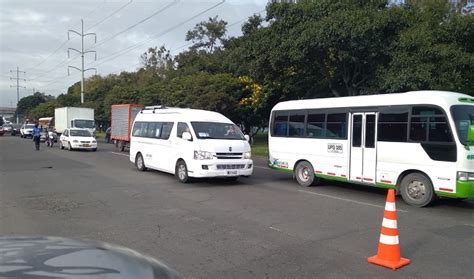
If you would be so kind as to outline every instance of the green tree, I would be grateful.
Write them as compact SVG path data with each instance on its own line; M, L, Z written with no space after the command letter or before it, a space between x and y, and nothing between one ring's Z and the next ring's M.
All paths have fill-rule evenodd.
M52 100L54 101L50 101L42 103L41 103L34 108L29 112L30 117L37 119L44 117L54 117L54 111L57 106L57 105L56 101Z
M211 53L218 47L219 43L222 44L225 39L226 28L227 22L220 20L216 16L212 18L209 18L208 21L203 21L195 25L193 29L188 31L186 34L186 41L190 41L194 44L191 47L191 49L197 50L201 49Z
M17 115L23 119L30 117L31 117L30 113L32 109L33 109L40 104L46 102L46 99L44 94L39 92L37 92L32 95L23 98L19 100L17 108L15 112L15 116L18 116Z

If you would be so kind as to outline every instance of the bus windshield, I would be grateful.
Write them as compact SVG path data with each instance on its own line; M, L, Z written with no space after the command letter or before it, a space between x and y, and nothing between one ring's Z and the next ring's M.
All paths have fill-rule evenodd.
M190 122L193 128L198 139L218 139L239 140L245 140L244 136L240 130L235 124L229 123L204 122Z
M92 120L74 120L74 127L79 128L94 128L94 121Z
M456 105L451 107L451 113L454 120L457 132L461 143L464 145L468 144L468 138L467 138L469 126L474 124L474 105Z

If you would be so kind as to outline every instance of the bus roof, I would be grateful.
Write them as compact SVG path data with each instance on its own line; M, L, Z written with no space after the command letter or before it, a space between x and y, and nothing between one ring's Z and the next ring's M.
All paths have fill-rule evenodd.
M135 120L142 121L179 121L188 122L193 121L210 122L233 123L232 121L223 115L217 112L204 110L181 108L176 108L156 107L155 110L149 108L141 111L137 116Z
M321 108L361 107L399 105L422 104L435 104L445 108L455 104L462 104L459 98L469 98L471 105L474 100L469 95L445 91L434 91L428 90L426 91L414 91L403 93L397 93L370 95L345 97L325 98L298 100L281 102L274 106L273 110L283 110Z

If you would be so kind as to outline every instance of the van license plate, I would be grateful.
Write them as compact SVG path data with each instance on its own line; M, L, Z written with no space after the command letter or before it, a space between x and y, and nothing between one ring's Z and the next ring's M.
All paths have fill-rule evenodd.
M237 175L237 171L227 171L227 175Z

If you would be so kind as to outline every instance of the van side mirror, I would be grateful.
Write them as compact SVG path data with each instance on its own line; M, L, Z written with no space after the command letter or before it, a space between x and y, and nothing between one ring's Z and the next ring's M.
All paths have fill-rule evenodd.
M247 135L244 135L244 138L249 142L250 142L250 138L249 135L245 134Z
M192 141L192 135L188 132L183 132L182 137L182 139L188 141Z
M468 131L468 142L470 143L474 142L474 125L470 125Z

